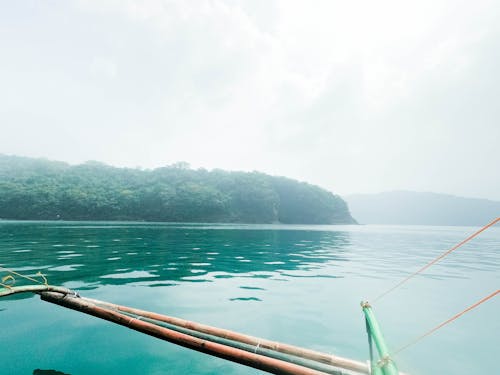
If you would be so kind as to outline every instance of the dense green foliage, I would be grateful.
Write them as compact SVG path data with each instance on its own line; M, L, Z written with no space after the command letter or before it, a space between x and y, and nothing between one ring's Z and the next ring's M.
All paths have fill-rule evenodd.
M229 172L220 170L208 171L203 169L195 170L189 169L185 163L149 170L118 168L95 162L74 166L59 162L11 156L0 156L0 218L6 219L73 220L130 220L192 222L296 223L321 224L354 223L346 204L341 198L319 187L282 177L275 177L259 173Z

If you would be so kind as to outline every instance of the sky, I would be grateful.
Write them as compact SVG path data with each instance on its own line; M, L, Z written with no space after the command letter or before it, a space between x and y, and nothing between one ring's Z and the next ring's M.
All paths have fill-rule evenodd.
M154 0L38 1L0 1L0 153L60 160L74 164L95 160L118 166L154 168L184 161L197 168L257 171L294 178L319 185L341 195L398 190L426 191L500 200L500 2L491 1L426 0L414 1L316 1L268 0L222 1Z

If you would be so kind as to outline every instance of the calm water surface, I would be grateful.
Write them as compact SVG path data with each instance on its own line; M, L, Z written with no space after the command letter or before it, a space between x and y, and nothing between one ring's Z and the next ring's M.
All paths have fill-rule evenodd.
M28 274L43 272L51 283L75 289L85 296L141 308L280 341L363 360L367 358L367 343L363 318L359 306L360 300L375 296L476 230L471 227L219 225L181 224L29 222L4 222L0 223L0 265ZM104 321L40 301L37 296L0 301L0 374L32 374L34 369L56 369L73 375L146 374L256 374L261 372L169 344ZM437 265L376 304L374 308L390 346L396 348L500 287L500 228L494 227ZM403 353L397 358L400 368L412 374L447 374L498 373L500 298L496 298Z

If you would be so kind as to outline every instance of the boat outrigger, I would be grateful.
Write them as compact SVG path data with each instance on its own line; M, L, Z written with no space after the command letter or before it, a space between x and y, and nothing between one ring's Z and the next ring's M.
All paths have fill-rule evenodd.
M66 288L46 284L19 286L12 286L2 283L3 287L0 291L0 297L23 293L34 293L40 295L42 300L97 317L184 347L225 359L274 374L291 375L322 375L326 374L339 375L372 374L397 375L398 373L394 363L386 358L387 352L384 352L385 344L370 306L366 303L361 304L368 323L367 327L380 354L381 362L375 366L383 372L374 372L369 364L333 355L314 351L286 344L271 341L182 319L83 297L74 291Z

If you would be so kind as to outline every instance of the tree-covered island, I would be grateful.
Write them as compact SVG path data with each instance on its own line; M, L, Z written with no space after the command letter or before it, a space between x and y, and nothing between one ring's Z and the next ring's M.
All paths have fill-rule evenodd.
M190 169L186 163L178 163L170 166L149 170L113 167L97 162L89 162L74 166L61 162L14 156L0 155L0 218L26 220L117 220L179 222L219 222L308 224L350 224L355 223L344 200L328 191L313 185L283 177L277 177L255 172L231 172L219 170Z

